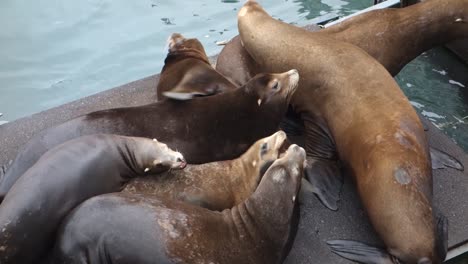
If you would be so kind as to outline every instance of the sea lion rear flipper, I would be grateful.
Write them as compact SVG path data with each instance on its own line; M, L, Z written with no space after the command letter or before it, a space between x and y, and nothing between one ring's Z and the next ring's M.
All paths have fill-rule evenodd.
M448 246L448 220L444 215L440 214L437 216L436 235L437 235L436 242L436 249L440 259L445 259L447 254Z
M326 207L334 211L338 209L338 202L340 199L340 194L341 188L343 184L343 177L339 167L337 163L332 161L328 161L316 160L312 158L308 157L307 160L307 165L305 168L305 176L310 183L310 188L303 189L307 191L313 192Z
M331 247L332 252L346 259L354 261L361 263L370 264L393 264L392 258L385 250L368 245L360 242L348 240L331 240L326 242Z
M432 169L442 169L450 167L461 171L464 171L464 166L454 157L453 157L446 153L436 149L432 147L430 147L430 153L431 157Z

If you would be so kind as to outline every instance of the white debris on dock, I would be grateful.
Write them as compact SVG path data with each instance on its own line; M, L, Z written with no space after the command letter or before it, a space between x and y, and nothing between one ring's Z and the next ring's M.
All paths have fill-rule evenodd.
M431 70L445 76L447 73L445 70L439 70L433 69Z
M424 105L420 103L412 101L410 101L411 105L412 105L417 108L420 109L424 107Z
M442 116L435 113L423 110L423 111L420 113L424 116L430 119L433 118L442 119L447 117L443 116Z
M452 84L457 85L463 88L466 88L464 87L466 86L461 83L453 80L449 80L449 83Z

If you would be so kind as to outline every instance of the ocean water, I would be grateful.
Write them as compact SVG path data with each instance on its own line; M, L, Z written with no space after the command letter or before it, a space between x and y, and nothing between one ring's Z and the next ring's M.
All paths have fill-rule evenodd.
M188 37L195 37L201 40L209 55L215 55L222 49L214 43L237 36L236 13L244 1L214 0L186 1L154 0L128 1L124 0L88 0L78 1L38 0L34 1L16 0L2 0L0 4L0 23L3 27L0 36L0 124L38 112L135 80L160 72L166 52L166 40L171 33L178 32ZM398 82L417 110L429 119L468 152L468 91L468 68L443 47L425 53L407 66L396 78ZM262 0L262 4L271 15L290 23L305 25L318 16L329 14L344 16L372 5L373 0Z

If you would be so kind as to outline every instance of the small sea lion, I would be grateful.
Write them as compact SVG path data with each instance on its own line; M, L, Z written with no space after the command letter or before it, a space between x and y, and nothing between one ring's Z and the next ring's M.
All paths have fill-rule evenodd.
M305 151L296 145L291 145L284 156L274 162L264 175L258 187L250 197L239 205L221 212L213 211L170 199L120 193L98 196L90 199L82 204L67 217L58 233L58 241L50 258L50 263L141 263L279 263L287 253L285 249L292 229L293 213L296 202L296 197L300 187L305 155Z
M230 90L238 88L214 69L211 65L202 44L195 38L188 39L177 33L173 33L168 40L168 53L160 77L157 87L157 99L160 100L166 97L179 100L185 100L193 98L195 96L201 96L212 95Z
M383 66L364 51L351 44L322 35L316 34L274 19L265 12L256 1L248 1L238 13L238 25L241 38L245 48L263 71L276 71L294 66L302 74L299 87L291 100L293 110L300 115L305 124L307 160L306 175L314 186L319 186L321 198L327 204L336 208L336 199L340 186L326 184L340 176L340 164L354 176L359 194L373 226L386 245L389 253L395 258L410 264L427 259L437 264L445 258L446 229L437 225L432 209L432 173L429 149L422 125L415 111L392 77ZM340 251L362 259L373 257L369 252L350 243L343 246Z
M280 123L288 107L289 101L297 86L299 78L297 71L291 70L287 72L275 74L258 74L242 87L213 96L199 97L189 101L165 100L147 105L134 107L120 108L98 111L72 119L64 123L41 132L30 140L20 151L12 164L7 170L0 185L0 198L4 197L15 181L30 167L38 160L41 155L53 147L68 140L85 135L103 133L152 138L156 138L161 141L167 143L170 148L178 150L183 153L188 163L197 164L220 160L232 159L239 156L244 152L256 141L277 131Z
M47 152L28 170L21 176L8 193L0 206L0 263L37 263L52 246L55 233L64 217L76 206L91 197L101 194L120 191L131 178L151 173L157 173L171 169L180 169L185 167L186 163L182 155L168 148L165 144L146 138L128 137L112 135L93 135L78 138L59 145Z
M221 211L225 209L231 208L242 202L252 194L257 187L264 172L279 156L282 149L287 143L286 135L283 131L279 131L274 134L266 138L261 139L256 142L241 156L237 159L207 163L199 165L189 165L183 170L171 170L161 175L135 178L130 181L122 191L130 193L151 194L183 201L198 205L208 209Z

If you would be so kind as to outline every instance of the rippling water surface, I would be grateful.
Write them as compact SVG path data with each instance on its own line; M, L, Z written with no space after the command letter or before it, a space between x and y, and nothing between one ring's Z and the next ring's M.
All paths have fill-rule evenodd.
M0 34L0 114L0 123L16 119L159 72L166 54L165 41L172 32L179 32L189 37L197 37L202 41L210 56L220 52L220 48L214 44L218 41L226 40L237 34L236 14L243 1L192 1L146 0L138 1L118 0L48 1L2 0L0 4L0 23L2 27ZM466 66L460 64L447 50L439 49L426 53L411 63L397 76L397 80L417 110L428 118L468 151L468 116L467 103L468 75ZM293 1L265 0L261 3L273 16L287 22L304 25L317 16L328 14L347 15L372 5L373 0L323 0Z

